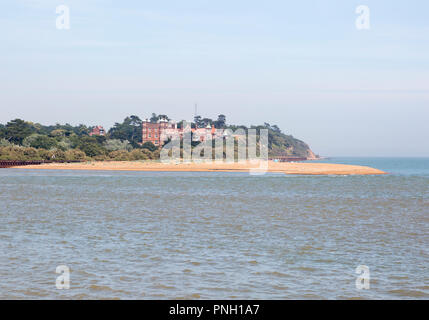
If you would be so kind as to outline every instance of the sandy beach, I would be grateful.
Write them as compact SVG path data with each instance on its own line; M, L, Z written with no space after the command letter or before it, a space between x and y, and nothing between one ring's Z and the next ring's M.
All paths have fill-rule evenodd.
M82 170L130 171L158 171L175 172L179 171L210 172L248 172L258 166L247 162L243 163L211 163L163 163L151 161L105 161L103 162L65 163L54 163L37 165L19 166L14 168L31 169ZM302 163L278 162L268 161L268 166L267 171L272 172L288 174L307 175L371 175L386 174L385 172L370 167L362 166L338 164L320 163Z

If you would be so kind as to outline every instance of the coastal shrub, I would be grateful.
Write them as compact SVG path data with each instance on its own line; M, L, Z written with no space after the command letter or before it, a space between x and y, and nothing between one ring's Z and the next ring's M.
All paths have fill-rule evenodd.
M3 138L4 139L0 139L0 147L3 147L12 146L13 144L7 140Z
M106 154L106 150L103 146L99 144L97 139L92 137L83 137L81 138L80 138L77 145L78 149L79 149L84 152L87 156L94 158L96 157L104 159L104 155Z
M39 156L37 150L35 148L29 147L31 148L22 148L22 149L24 156L25 160L31 161L34 160L39 160Z
M51 154L48 150L42 149L38 149L37 152L38 150L38 155L40 159L45 161L49 161L51 160L50 156L51 158Z
M111 160L122 161L129 161L130 159L130 155L128 151L124 150L116 150L118 151L113 151L109 153L109 157Z
M108 160L108 157L104 154L100 154L102 155L99 155L92 157L93 160L98 161L103 161Z
M19 146L10 146L8 147L0 147L0 160L5 160L26 161L32 161L41 160L40 156L35 148L27 148Z
M82 161L86 160L86 156L85 153L79 150L67 150L65 153L65 160L68 161Z
M158 149L156 150L155 151L151 153L151 155L150 159L155 160L159 160L160 158L160 150Z
M67 132L63 129L56 129L52 131L51 131L49 135L53 137L60 137L65 136L65 132Z
M11 146L7 146L9 147L0 147L0 160L21 160L19 159L18 159L13 158L18 156L16 152L15 153L15 148Z
M63 138L57 142L57 148L63 151L66 151L72 149L72 142L67 138Z
M31 147L39 149L46 149L48 150L56 147L57 145L57 141L53 138L49 137L45 135L36 134L32 134L24 139L22 145L26 147Z
M152 155L150 151L146 149L136 149L130 152L130 159L133 160L146 160L150 159Z
M108 139L110 140L106 140L103 145L104 146L106 150L111 151L125 150L130 151L133 149L132 146L128 140L125 140L123 141L119 139Z
M52 161L66 161L66 155L64 151L57 149L53 150L50 150L49 153L51 162Z

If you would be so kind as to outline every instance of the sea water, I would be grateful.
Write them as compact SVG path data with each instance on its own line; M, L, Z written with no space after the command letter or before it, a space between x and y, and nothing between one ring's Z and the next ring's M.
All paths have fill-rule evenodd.
M429 158L331 158L320 162L367 165L390 173L378 176L302 176L278 174L255 176L244 173L61 171L56 170L0 169L0 299L178 299L427 299L429 295ZM58 266L69 267L70 288L58 289ZM362 275L355 272L358 266L367 266L369 288L359 288L356 283Z

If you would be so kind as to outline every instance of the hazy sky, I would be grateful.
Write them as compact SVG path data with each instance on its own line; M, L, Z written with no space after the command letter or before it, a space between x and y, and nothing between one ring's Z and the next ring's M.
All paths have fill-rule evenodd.
M1 0L0 5L0 124L18 118L46 124L63 123L111 126L131 113L145 118L153 112L166 114L175 119L192 119L196 102L201 116L216 118L219 113L226 114L228 123L247 124L276 123L283 131L307 142L317 154L329 156L341 155L384 156L400 155L429 157L429 1L415 1L369 0L365 1L331 0L317 1L183 0L179 1ZM355 25L357 5L367 5L370 9L370 30L357 30ZM70 30L56 30L56 7L64 4L70 7Z

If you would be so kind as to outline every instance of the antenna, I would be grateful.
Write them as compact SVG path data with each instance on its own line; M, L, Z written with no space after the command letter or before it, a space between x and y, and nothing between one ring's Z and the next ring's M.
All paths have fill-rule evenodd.
M194 117L194 120L197 115L197 103L195 103Z

